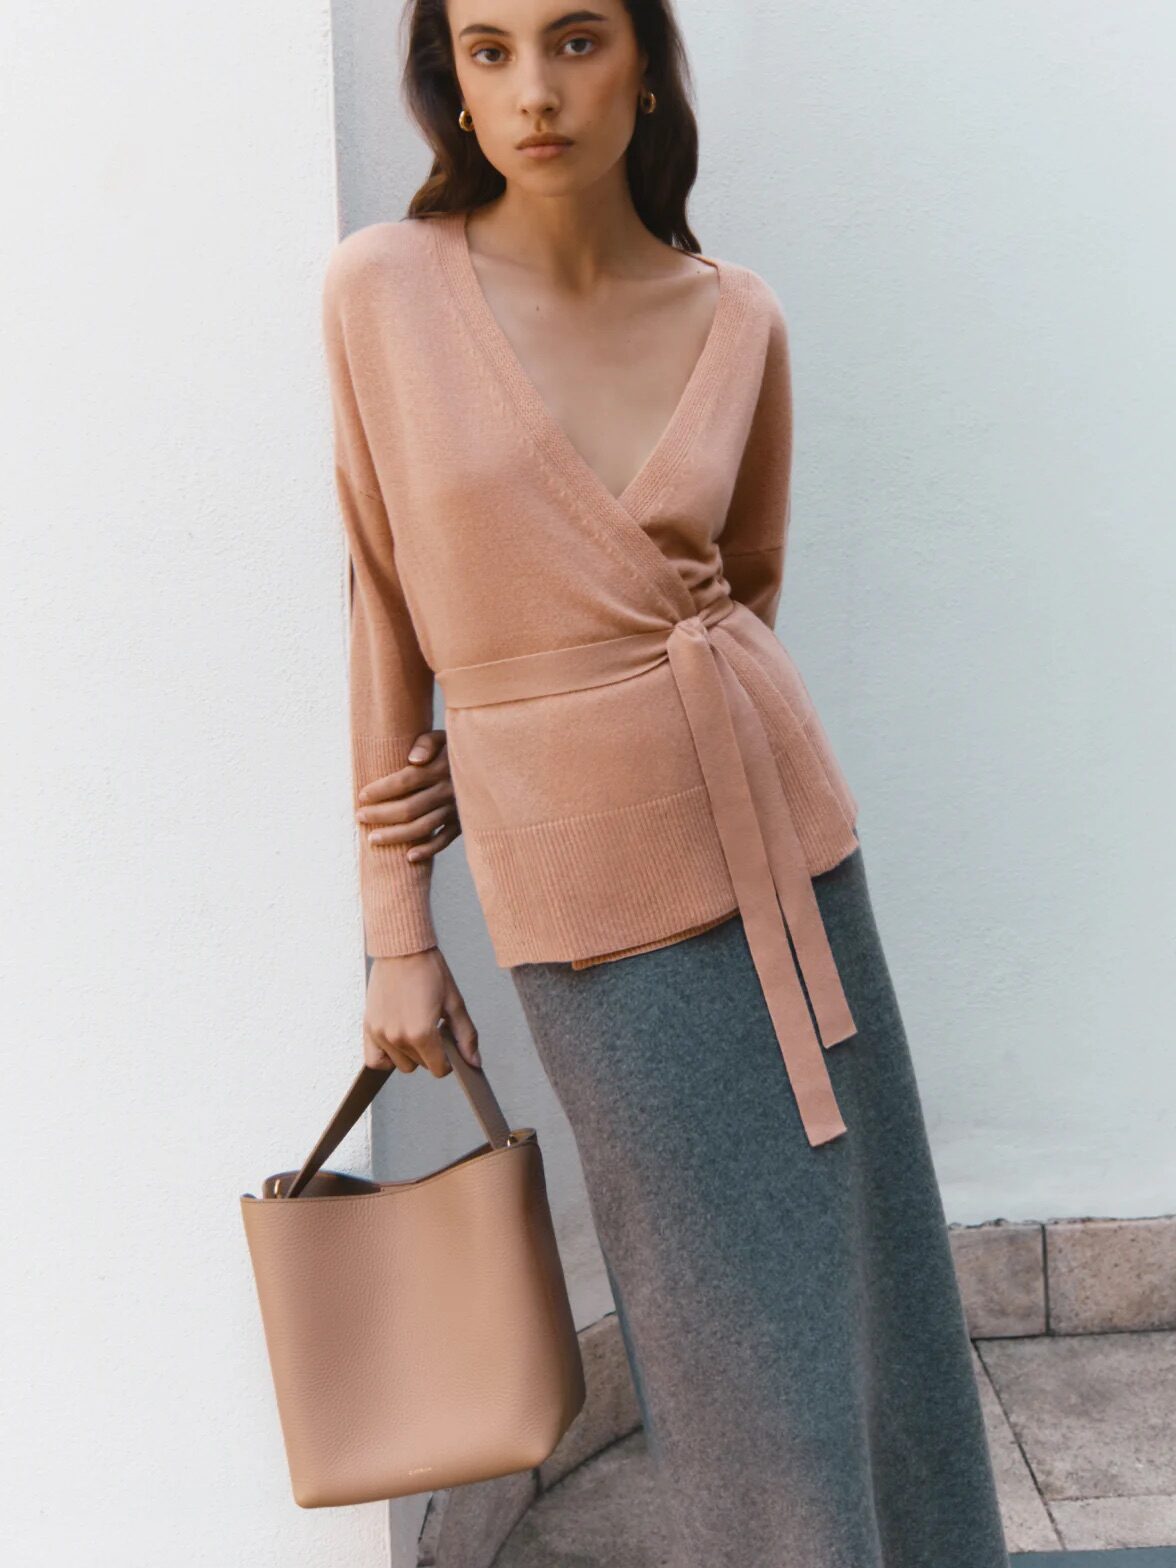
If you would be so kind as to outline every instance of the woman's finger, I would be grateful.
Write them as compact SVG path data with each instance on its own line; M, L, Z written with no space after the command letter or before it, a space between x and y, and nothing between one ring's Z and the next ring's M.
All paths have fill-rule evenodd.
M362 824L376 826L398 825L414 820L425 811L454 802L455 796L451 780L447 777L430 786L423 787L396 800L371 804L357 809L356 820Z
M461 832L461 826L456 817L452 817L442 828L440 832L435 833L422 844L416 846L408 851L407 858L415 863L431 858L459 836Z
M419 1063L398 1045L377 1034L365 1023L363 1033L365 1062L371 1066L386 1068L390 1066L401 1071L410 1072L416 1069ZM377 1054L369 1057L369 1050Z
M408 752L410 762L417 763L432 760L445 746L447 739L445 728L426 731L417 736Z
M408 765L394 772L368 781L359 792L356 798L357 807L402 797L431 782L435 782L448 775L447 761L441 760L418 765Z
M423 1032L413 1040L413 1050L427 1069L436 1077L443 1077L454 1071L444 1051L436 1024L428 1030Z
M415 787L392 797L357 806L354 816L358 822L379 825L391 824L410 820L421 811L455 799L455 792L451 777L447 773L431 782L417 781Z
M376 1040L370 1029L365 1024L363 1031L363 1060L368 1067L384 1070L392 1070L394 1065L391 1059L385 1052Z
M450 771L446 749L443 745L437 755L421 763L410 763L393 772L367 782L357 794L357 805L361 806L385 800L398 798L411 793L426 784L438 781L448 777Z
M376 844L418 843L427 839L452 818L453 806L446 804L433 811L427 812L410 822L369 831L369 842Z
M478 1032L467 1010L461 995L454 986L447 992L446 1003L446 1012L453 1035L463 1056L476 1067L482 1067L482 1059L480 1054Z

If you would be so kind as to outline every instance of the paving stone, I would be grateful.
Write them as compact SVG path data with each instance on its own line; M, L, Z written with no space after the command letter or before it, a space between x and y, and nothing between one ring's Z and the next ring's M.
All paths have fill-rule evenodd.
M1057 1502L1051 1507L1064 1545L1076 1549L1105 1549L1173 1546L1176 1542L1176 1496L1134 1496Z
M1012 1552L1057 1550L1062 1543L1011 1428L980 1356L973 1345L972 1354L998 1494L1007 1550Z
M534 1503L495 1561L494 1568L645 1568L672 1568L671 1544L657 1520L654 1484L642 1429L615 1444L578 1468ZM979 1357L972 1353L996 1475L1009 1551L1059 1551L1061 1544Z
M974 1363L1013 1568L1176 1568L1176 1332L984 1339L974 1346ZM640 1426L631 1434L571 1469L524 1512L493 1562L493 1568L672 1568L672 1547L658 1518L654 1477ZM470 1536L439 1562L455 1568L484 1568L490 1535ZM603 1341L597 1351L604 1366L613 1353ZM509 1510L499 1509L494 1523L500 1526Z
M977 1348L1046 1502L1146 1495L1176 1495L1176 1333L1145 1333L1065 1336L981 1341Z
M1082 1219L1050 1222L1045 1228L1051 1332L1058 1334L1176 1329L1176 1216L1140 1219Z
M970 1335L972 1339L1043 1334L1046 1330L1046 1305L1043 1228L1040 1224L999 1222L969 1227L949 1226L949 1237Z

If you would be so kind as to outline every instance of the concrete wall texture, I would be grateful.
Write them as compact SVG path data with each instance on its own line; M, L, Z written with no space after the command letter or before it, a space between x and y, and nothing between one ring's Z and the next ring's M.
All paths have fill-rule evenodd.
M291 1500L236 1198L304 1155L358 1065L363 972L346 750L345 594L317 313L323 264L337 233L402 212L428 161L398 102L398 6L364 1L67 4L9 7L0 26L7 233L0 255L3 632L3 1102L16 1200L9 1205L2 1455L6 1559L16 1565L410 1565L423 1502L304 1512ZM778 632L801 666L858 797L872 889L918 1070L949 1220L1150 1215L1173 1210L1173 789L1174 392L1172 75L1176 17L1160 0L813 4L679 4L697 80L704 158L691 216L705 250L754 266L776 287L791 324L797 424L793 533ZM441 938L479 1025L492 1082L512 1121L539 1126L579 1323L610 1308L571 1135L537 1064L507 978L495 967L458 840L435 869ZM473 1145L480 1135L454 1082L419 1073L392 1086L332 1164L389 1177L418 1173Z

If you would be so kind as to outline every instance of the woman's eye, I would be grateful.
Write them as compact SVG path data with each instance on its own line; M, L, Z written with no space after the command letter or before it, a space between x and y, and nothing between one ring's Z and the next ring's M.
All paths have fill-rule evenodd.
M479 46L471 52L471 58L476 59L483 58L487 64L492 65L499 63L499 59L505 57L505 52L501 46L490 44ZM590 35L576 35L564 40L561 50L569 46L586 45L586 48L573 48L572 52L580 56L594 51L597 46L597 40ZM499 58L484 59L488 54Z

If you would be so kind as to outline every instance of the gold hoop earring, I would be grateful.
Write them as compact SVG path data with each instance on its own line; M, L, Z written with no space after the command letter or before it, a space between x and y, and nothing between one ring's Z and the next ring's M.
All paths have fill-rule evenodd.
M654 111L657 102L655 93L649 89L643 89L639 95L639 105L643 113L650 114Z
M465 106L463 106L458 117L458 123L461 130L469 132L473 130L473 122L468 110Z

